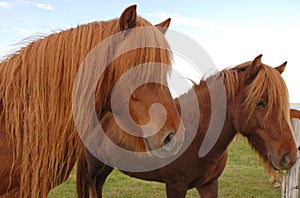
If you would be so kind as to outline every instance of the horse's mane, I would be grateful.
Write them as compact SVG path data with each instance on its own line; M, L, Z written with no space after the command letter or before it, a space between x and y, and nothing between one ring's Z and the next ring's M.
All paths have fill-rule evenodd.
M269 66L262 64L256 76L249 86L247 96L243 104L244 107L249 110L249 117L252 115L258 103L261 99L264 94L266 94L268 100L268 104L266 114L263 121L265 125L271 113L275 109L278 114L278 120L283 119L288 123L290 123L289 102L288 90L284 81L279 72L275 69ZM227 68L207 78L215 78L222 77L228 99L235 97L236 94L240 87L240 81L238 72L243 68L248 67L252 62L247 62L232 68Z
M108 21L91 23L50 35L35 41L13 54L0 63L0 94L3 107L2 115L5 121L6 130L14 146L14 160L20 159L22 163L21 168L21 197L46 197L49 188L54 187L68 176L67 172L75 161L76 155L82 150L82 144L74 126L72 111L72 93L74 80L80 65L91 50L100 42L111 35L119 32L119 19ZM120 76L128 70L138 64L150 62L159 62L170 66L171 56L169 50L165 50L150 48L138 49L134 52L129 51L135 56L131 57L122 55L116 59L100 78L96 92L96 107L100 117L105 109L109 108L109 98L114 85ZM132 78L151 78L150 74L160 75L163 82L167 80L165 70L149 68L145 67L142 71ZM158 43L164 43L167 49L169 49L162 33L153 29L149 34L143 35L142 43L152 39ZM107 50L101 58L107 58L118 49L108 46ZM137 26L150 26L151 24L142 18L137 17ZM135 40L124 39L123 45L130 44Z
M259 102L265 93L267 97L268 103L266 114L262 121L264 126L268 120L270 116L272 111L277 111L278 115L277 119L279 120L283 118L290 125L289 100L288 91L285 83L283 79L277 70L269 66L262 64L255 78L247 88L248 93L244 102L243 107L249 111L248 118L244 121L246 122L252 115ZM214 71L207 74L203 76L203 77L198 85L194 84L192 89L186 93L183 94L179 97L182 103L186 104L190 104L191 101L190 92L194 90L198 94L204 93L203 87L208 87L204 84L213 83L211 84L222 82L224 86L226 93L227 98L227 102L234 98L238 92L241 87L240 83L244 81L239 75L239 71L243 70L250 66L251 62L247 62L234 67L226 68L220 71ZM189 119L184 121L187 123L192 122L197 122L192 119L196 116L188 116ZM180 112L180 104L178 99L175 100L177 107ZM193 109L189 109L189 115L193 115Z

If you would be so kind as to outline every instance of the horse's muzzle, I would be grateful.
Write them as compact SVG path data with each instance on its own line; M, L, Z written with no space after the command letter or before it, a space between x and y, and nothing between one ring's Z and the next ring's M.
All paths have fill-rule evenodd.
M290 168L295 164L297 157L296 155L292 154L289 152L283 152L280 157L280 159L279 164L281 168L285 170L285 169L289 169Z

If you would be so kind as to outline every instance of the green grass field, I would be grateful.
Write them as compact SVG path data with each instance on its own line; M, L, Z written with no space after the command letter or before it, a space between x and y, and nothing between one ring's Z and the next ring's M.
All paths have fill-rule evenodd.
M268 180L268 175L258 158L257 154L254 153L243 139L239 139L230 144L229 151L229 158L225 170L219 180L219 197L224 198L231 198L235 197L242 198L248 198L253 197L258 198L269 198L280 197L281 189L273 187ZM103 190L103 197L110 198L130 198L134 197L153 198L157 198L166 197L164 184L153 182L149 182L137 179L131 178L125 175L118 170L114 170L112 174L108 177ZM75 175L73 172L69 179L64 183L53 190L51 192L48 197L51 198L71 198L76 197L76 188ZM187 197L199 197L195 189L193 189L188 192Z

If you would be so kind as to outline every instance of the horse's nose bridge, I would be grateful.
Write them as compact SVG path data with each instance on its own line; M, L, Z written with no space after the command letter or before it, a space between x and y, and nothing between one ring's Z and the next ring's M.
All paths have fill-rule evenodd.
M292 135L284 138L287 140L283 141L283 142L281 146L282 150L288 151L289 152L293 154L296 154L297 152L297 147L294 135L292 134L290 134ZM291 132L293 133L293 131Z
M280 165L284 167L289 167L295 163L297 159L297 147L293 137L289 137L291 138L287 138L286 140L281 143L280 148L279 155Z
M171 102L163 105L165 106L167 110L166 113L166 120L165 127L171 129L169 128L173 128L175 130L175 134L179 128L182 122L181 116L178 110L174 101Z

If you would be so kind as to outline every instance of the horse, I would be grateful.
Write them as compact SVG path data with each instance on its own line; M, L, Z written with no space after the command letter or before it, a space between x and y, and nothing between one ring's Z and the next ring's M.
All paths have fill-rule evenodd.
M276 188L280 187L280 182L282 182L284 177L284 172L281 170L278 171L279 177L278 179L276 175L276 170L273 169L268 166L268 164L265 164L266 167L269 173L269 180L273 185ZM295 109L291 109L290 111L290 115L291 119L300 119L300 111ZM298 151L299 149L300 147L298 147Z
M91 133L93 126L109 111L118 112L120 124L126 116L124 108L128 107L131 118L136 127L136 131L142 138L148 148L161 148L163 154L175 155L183 141L178 134L183 132L181 119L175 103L167 86L167 78L171 69L172 54L164 34L169 26L170 18L154 26L144 18L137 16L136 4L126 8L118 18L107 21L98 21L83 25L46 36L37 40L33 40L16 52L7 56L0 64L0 91L1 115L0 120L1 144L0 154L2 163L0 174L0 196L13 197L46 197L49 191L67 179L77 159L85 149L84 137ZM157 103L164 107L164 123L157 123L149 114L149 109L153 110L152 105ZM133 90L128 99L126 93L132 84L144 82ZM146 124L148 130L159 128L153 136L144 130ZM101 70L100 76L84 76L95 72ZM164 148L167 142L173 142L173 147ZM121 78L130 71L133 75L127 75L126 82ZM96 116L96 121L88 112L93 110ZM153 155L160 157L160 153L150 150ZM112 104L113 95L118 102ZM143 29L143 35L137 30ZM77 127L76 122L82 123ZM99 44L102 48L98 51ZM128 100L128 104L123 103Z
M269 171L269 176L270 174L269 180L273 185L274 188L279 188L281 186L280 183L281 182L283 181L284 175L283 171L281 170L278 171L279 177L278 179L276 175L276 170L269 168L268 167Z
M249 61L231 68L225 69L205 79L201 80L199 84L194 85L192 89L175 100L179 110L182 115L180 106L191 106L191 92L196 93L201 113L198 121L194 108L189 108L187 116L182 118L186 130L184 141L192 138L192 142L182 154L177 156L175 160L167 165L155 170L141 172L121 171L127 175L144 180L161 182L166 184L166 193L168 198L179 197L185 197L187 190L195 187L201 197L218 197L218 180L226 165L228 146L236 134L240 133L247 138L250 145L271 168L278 170L287 170L295 163L297 151L290 121L288 93L285 83L280 74L284 71L287 61L275 69L261 62L262 55L258 55L253 61ZM102 188L107 177L114 168L97 159L88 152L78 160L77 169L77 191L79 197L89 197L93 191L92 196L102 197ZM119 129L115 124L113 113L108 112L103 121L105 133L114 143L127 150L144 151L140 148L134 147L130 142L142 141L140 139L129 134L119 139ZM226 95L225 108L218 99L214 108L217 113L213 114L211 92L219 93L221 89L215 86L215 90L208 90L209 84L214 84L219 78L225 86ZM219 137L217 131L212 131L210 140L205 139L210 124L214 126L219 122L220 112L225 110L226 114ZM200 156L199 148L207 142L211 143L214 137L218 139L211 149L206 155ZM119 156L103 143L102 151L108 150L113 157L118 158ZM193 138L191 128L195 123L199 123L195 136Z
M291 109L290 111L290 115L291 119L293 118L297 119L300 119L300 111L295 109Z

